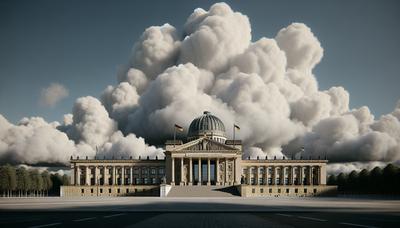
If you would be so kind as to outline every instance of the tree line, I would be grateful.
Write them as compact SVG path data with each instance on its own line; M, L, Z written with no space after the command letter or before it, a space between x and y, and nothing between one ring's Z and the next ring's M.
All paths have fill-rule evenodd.
M52 174L47 171L40 172L36 169L32 169L28 170L23 167L14 167L8 164L6 165L0 166L0 192L2 197L36 197L52 195L59 195L59 190L61 185L69 185L69 179L67 175Z
M330 175L328 179L328 185L337 185L339 193L352 194L400 194L400 167L396 166L392 164L388 164L385 168L376 167L371 170L364 169L359 172L353 170L353 171L347 174L343 173L339 173L338 175Z

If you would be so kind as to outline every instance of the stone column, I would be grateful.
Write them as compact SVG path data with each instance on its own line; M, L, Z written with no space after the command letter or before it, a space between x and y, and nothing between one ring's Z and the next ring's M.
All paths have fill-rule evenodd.
M189 185L192 185L193 181L193 165L192 158L190 158L189 161Z
M180 160L180 185L184 185L184 161L183 156Z
M215 166L216 172L215 171L216 175L216 185L220 185L219 180L220 182L219 177L219 157L218 159L217 157Z
M294 185L294 167L292 166L290 166L290 185Z
M112 185L116 185L117 184L116 181L116 171L117 173L116 168L118 167L114 166L112 168Z
M276 185L279 183L276 183L276 176L277 170L276 166L271 167L273 168L272 172L273 174L272 181L273 183L271 184Z
M286 177L286 166L282 166L281 171L282 176L281 174L282 178L281 179L281 184L284 185L286 185L285 181Z
M257 185L261 184L259 182L259 174L260 176L259 169L261 167L257 166L254 168L256 168L256 172L255 183Z
M175 185L175 158L173 157L171 157L172 174L171 181L171 185Z
M125 167L123 166L121 166L121 185L125 185Z
M199 158L198 161L198 185L201 185L202 183L201 167L201 158Z
M98 179L99 175L99 171L98 173L99 169L98 166L95 166L94 169L94 181L95 185L99 185Z
M301 166L299 166L299 184L302 185L303 185L303 167Z
M225 167L224 180L225 183L223 184L226 185L228 184L228 173L227 175L228 171L228 160L229 159L225 158Z
M210 158L208 158L207 161L207 185L209 186L211 184L210 181Z
M133 168L132 165L129 169L130 173L130 178L129 176L130 180L130 185L133 185Z
M81 185L81 171L80 166L77 166L77 170L76 181L76 185L79 185L77 186Z
M238 184L236 178L237 174L236 171L237 173L236 167L237 169L236 164L237 161L235 160L237 159L236 156L233 160L233 184L236 185Z
M247 172L247 184L249 185L253 184L251 182L251 174L252 168L253 167L249 166Z
M263 177L264 181L263 179L264 185L268 185L268 167L266 166L264 166L264 176Z
M309 168L308 177L308 183L309 185L313 185L313 180L312 182L313 178L312 171L312 166L309 166L308 170Z

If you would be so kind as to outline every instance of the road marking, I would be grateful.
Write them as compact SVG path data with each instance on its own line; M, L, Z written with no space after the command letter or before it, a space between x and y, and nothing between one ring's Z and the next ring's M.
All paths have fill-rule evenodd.
M62 223L52 223L50 224L46 224L42 225L32 226L29 228L34 228L47 227L60 225Z
M294 217L292 215L284 214L277 213L276 215L288 217Z
M310 220L324 222L328 221L326 220L317 218L309 217L301 216L297 216L298 218Z
M377 228L377 227L365 225L350 223L339 223L339 224L351 226L361 227L368 228Z
M90 218L85 218L74 220L72 221L77 222L78 222L90 220L97 218L95 217L88 217Z
M115 214L106 216L102 216L105 218L109 218L119 216L125 215L125 213L121 213L119 214Z

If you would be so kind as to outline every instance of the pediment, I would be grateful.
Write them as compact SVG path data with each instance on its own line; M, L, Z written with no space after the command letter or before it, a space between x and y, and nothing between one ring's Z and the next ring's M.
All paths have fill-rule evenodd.
M238 149L233 147L210 139L206 137L204 137L189 142L179 146L174 149L174 151L183 151L181 150L190 151L199 151L203 150L210 151L208 150L216 151L221 150L226 151L228 150L233 151L237 151Z

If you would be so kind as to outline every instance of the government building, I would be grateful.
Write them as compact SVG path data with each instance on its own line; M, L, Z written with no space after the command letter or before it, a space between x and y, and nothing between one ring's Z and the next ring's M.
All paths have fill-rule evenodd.
M296 160L283 157L279 158L259 157L252 159L242 157L242 141L227 139L224 124L220 119L209 112L205 112L201 116L193 120L189 128L186 142L175 140L168 140L165 144L165 157L161 159L145 157L134 158L106 159L71 158L71 185L61 187L60 194L65 197L72 196L160 196L165 197L228 196L257 197L278 196L314 196L331 195L336 193L336 186L326 186L326 168L327 160Z

